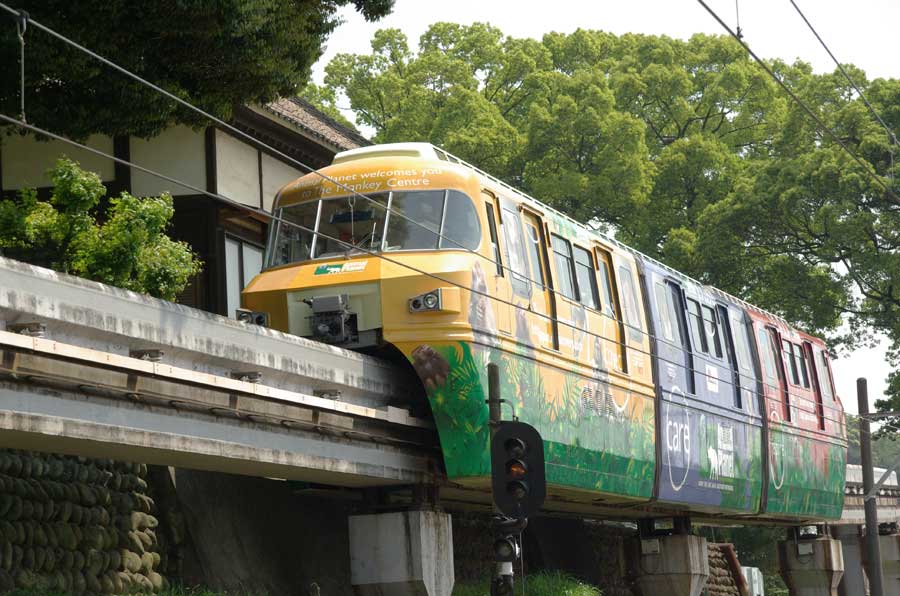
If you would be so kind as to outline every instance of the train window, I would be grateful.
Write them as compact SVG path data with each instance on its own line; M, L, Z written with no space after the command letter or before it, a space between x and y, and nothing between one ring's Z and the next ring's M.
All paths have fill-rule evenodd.
M496 274L502 277L504 274L497 232L495 215L493 206L490 202L486 202L485 204L488 222L490 238L492 249L492 253L496 268Z
M598 274L599 274L601 283L600 285L602 293L602 304L603 312L615 319L619 319L616 311L609 267L607 261L608 257L605 255L598 260L599 266Z
M517 295L527 298L531 297L531 286L527 278L528 270L525 241L522 235L521 224L518 214L511 209L504 206L502 209L504 237L506 242L506 249L507 259L511 273L511 283L513 290Z
M776 362L773 356L772 348L768 339L765 329L761 328L757 332L758 341L766 382L771 386L776 386L778 379L778 375L776 366Z
M347 254L355 249L377 250L381 248L382 235L386 219L388 198L386 192L369 197L372 201L354 196L323 200L317 225L317 234L313 251L313 257L327 257ZM442 191L436 198L438 206L438 225L440 216L440 207L444 201ZM435 248L436 243L430 247Z
M568 241L559 236L552 234L552 246L554 254L559 284L559 291L566 297L573 300L578 300L577 292L575 284L574 264L572 257L571 245Z
M593 259L590 252L582 248L575 246L575 258L578 287L580 291L581 299L582 304L596 310L599 310L599 299L596 278L594 272Z
M701 351L705 353L709 353L706 334L705 335L703 320L701 312L701 308L698 302L688 298L687 303L688 317L691 330L691 335L694 351Z
M385 250L418 249L433 249L437 247L443 210L444 192L424 191L410 191L412 192L393 193L391 204L391 214L386 241Z
M669 298L670 294L662 283L656 282L654 285L654 292L656 301L656 305L661 324L661 330L665 339L669 341L674 341L674 319Z
M320 201L316 200L299 203L280 208L275 212L275 217L283 221L278 221L272 226L271 231L273 238L270 242L270 249L267 266L272 267L303 261L309 259L313 245L315 227Z
M628 328L628 333L632 342L641 342L643 338L643 330L640 320L636 287L630 268L625 265L619 265L619 271L620 289L622 293L624 318Z
M541 239L540 234L536 226L530 222L526 222L525 226L527 238L526 242L528 249L531 263L532 279L542 287L545 285L541 263Z
M791 382L795 385L799 386L800 384L798 361L793 356L793 344L786 340L782 340L783 355L789 370Z
M822 393L829 401L833 401L834 397L834 393L831 381L827 359L827 354L823 351L818 351L817 354L818 358L815 358L815 363L817 370L817 375Z
M798 366L800 373L802 384L804 388L810 388L810 382L807 364L807 359L806 350L801 345L793 344L794 352L794 357L797 361Z
M442 237L439 244L440 249L450 249L475 250L481 245L481 229L474 205L469 197L462 193L450 190L446 194L441 230Z
M717 318L715 313L710 307L704 306L702 308L705 332L708 340L708 345L712 347L714 353L717 358L722 358L723 355L720 335Z
M740 316L731 316L732 326L731 324L735 346L735 350L739 368L745 371L752 372L752 361L746 325Z

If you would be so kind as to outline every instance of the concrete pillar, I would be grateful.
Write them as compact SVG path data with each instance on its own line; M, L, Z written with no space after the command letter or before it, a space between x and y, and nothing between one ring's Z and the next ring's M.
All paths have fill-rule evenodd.
M844 573L838 587L838 596L866 596L868 592L868 586L863 567L861 525L840 525L831 527L832 536L841 542L842 555L844 562Z
M449 514L432 511L407 511L400 512L350 516L349 521L351 572L351 583L356 596L451 596L454 583L454 568L451 518Z
M780 573L790 591L791 596L838 596L837 588L844 571L844 565L840 541L827 537L822 536L815 538L794 539L779 541L777 549L778 561Z
M709 566L707 540L703 537L686 534L632 539L624 543L624 554L623 559L626 563L628 576L636 596L699 596L706 585L709 574Z
M900 535L895 534L879 536L881 557L882 557L883 583L884 596L900 596Z

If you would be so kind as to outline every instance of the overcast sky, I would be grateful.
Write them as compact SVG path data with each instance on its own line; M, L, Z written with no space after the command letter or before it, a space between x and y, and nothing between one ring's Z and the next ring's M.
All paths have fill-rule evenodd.
M399 28L406 34L414 49L420 36L432 22L447 21L462 23L487 22L498 27L507 35L538 38L549 31L570 32L578 28L599 29L619 34L629 32L664 35L685 39L698 32L719 34L725 32L696 0L666 0L594 1L556 0L552 1L462 0L448 2L397 0L393 13L377 23L367 23L349 7L342 12L345 22L329 38L324 56L314 67L314 80L321 83L325 63L337 53L367 53L373 33L380 28ZM794 0L838 59L862 68L869 77L900 78L900 65L895 52L896 29L900 19L900 3L895 0L857 0L851 2L832 0ZM739 18L745 40L755 52L766 58L799 59L811 63L818 73L834 70L833 62L795 11L789 0L739 0ZM857 412L855 378L868 376L870 401L881 396L888 369L882 348L872 350L860 350L839 360L834 366L837 388L848 411ZM708 4L734 29L736 22L735 0L707 0Z

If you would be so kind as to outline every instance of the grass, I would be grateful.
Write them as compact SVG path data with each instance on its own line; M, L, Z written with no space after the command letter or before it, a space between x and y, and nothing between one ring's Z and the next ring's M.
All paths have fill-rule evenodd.
M584 583L568 575L558 572L542 572L526 576L526 596L602 596L601 590L591 585ZM490 592L488 580L475 584L457 584L453 592L453 596L488 596ZM516 576L515 595L522 594L522 576Z
M599 589L560 572L542 572L526 576L526 596L603 596ZM216 592L199 587L172 586L157 596L265 596L257 594L230 592ZM473 584L457 584L454 589L453 596L488 596L490 592L488 580ZM6 593L5 596L70 596L63 593L52 591L22 590L18 589ZM522 576L516 576L515 596L522 594ZM330 596L323 593L322 596Z

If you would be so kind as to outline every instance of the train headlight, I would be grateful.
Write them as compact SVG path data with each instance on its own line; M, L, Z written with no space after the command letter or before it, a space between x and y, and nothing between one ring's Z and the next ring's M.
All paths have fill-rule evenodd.
M422 300L424 307L428 309L435 309L439 304L439 298L437 294L433 292L425 294Z
M415 296L409 300L409 308L410 312L423 312L438 311L442 310L443 292L440 287L427 293Z
M269 317L268 313L259 311L253 311L248 309L238 308L236 311L236 319L239 321L250 324L267 327L269 323Z

